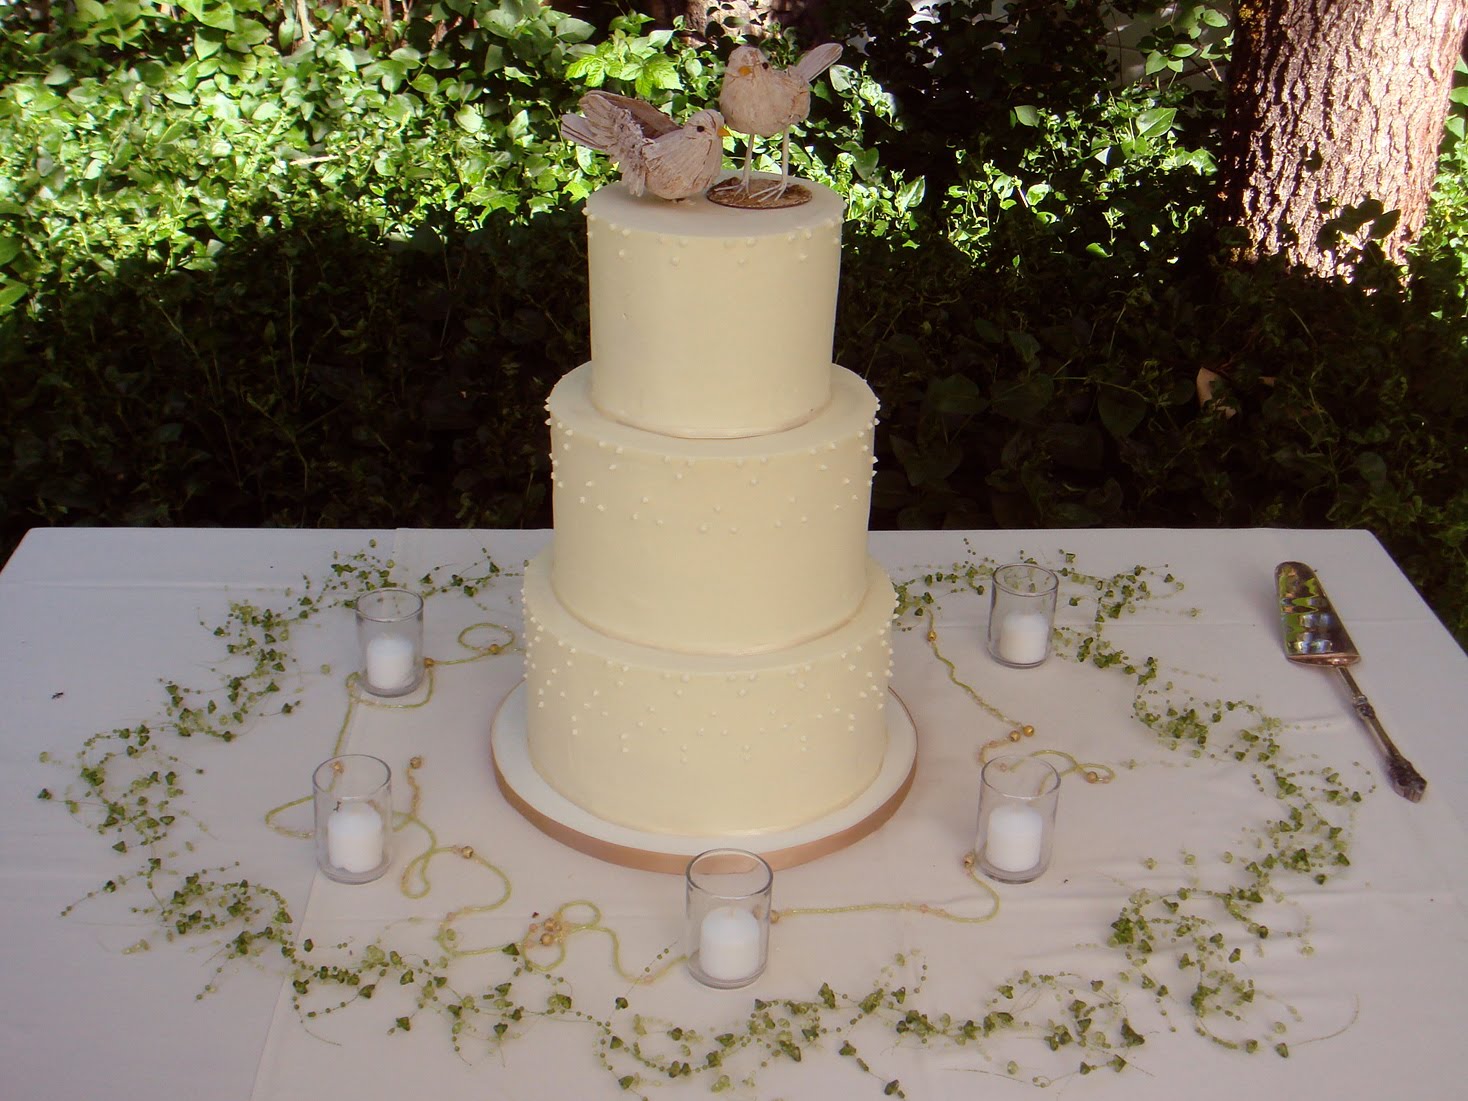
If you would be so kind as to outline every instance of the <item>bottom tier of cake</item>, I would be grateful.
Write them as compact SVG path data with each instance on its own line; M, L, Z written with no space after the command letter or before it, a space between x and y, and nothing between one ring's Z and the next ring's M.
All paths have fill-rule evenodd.
M890 631L895 592L880 565L869 559L867 592L853 619L825 636L785 650L742 656L683 654L640 646L601 635L574 617L558 601L550 583L550 549L527 565L525 584L527 723L530 758L539 774L560 794L600 818L648 832L737 836L790 828L832 812L868 788L881 766L886 745L886 691L891 669Z

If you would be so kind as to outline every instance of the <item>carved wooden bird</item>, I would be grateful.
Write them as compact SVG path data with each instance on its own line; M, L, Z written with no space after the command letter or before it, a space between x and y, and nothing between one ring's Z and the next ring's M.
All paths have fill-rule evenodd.
M741 46L732 51L726 68L719 100L720 110L732 129L747 136L743 189L749 191L753 147L756 136L767 137L782 134L782 168L777 193L782 195L788 185L789 149L789 129L808 118L810 107L810 83L840 58L842 46L827 42L808 51L789 70L776 69L757 47Z
M682 125L644 101L595 90L584 95L578 103L583 115L567 114L560 119L560 130L565 139L608 154L620 170L631 194L640 195L646 190L663 199L678 200L703 193L716 181L722 168L723 118L717 110L699 110Z

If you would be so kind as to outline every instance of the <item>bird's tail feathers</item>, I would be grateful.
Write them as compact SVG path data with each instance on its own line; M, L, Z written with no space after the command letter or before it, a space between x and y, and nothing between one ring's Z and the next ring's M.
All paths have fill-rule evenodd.
M615 160L624 161L633 150L641 146L648 139L634 116L619 102L623 97L595 94L589 94L581 98L580 105L587 121L587 130L599 143L597 147L609 153Z
M812 48L800 57L794 66L794 71L808 83L824 72L840 58L842 51L842 45L835 43L826 43Z
M560 120L560 131L563 138L574 143L599 151L604 150L604 145L591 123L584 117L573 114L564 114Z

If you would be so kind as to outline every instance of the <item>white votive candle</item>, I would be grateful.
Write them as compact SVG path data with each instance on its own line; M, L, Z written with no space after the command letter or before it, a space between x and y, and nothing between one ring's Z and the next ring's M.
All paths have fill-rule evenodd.
M371 689L388 692L401 690L412 684L417 674L417 662L413 640L400 635L382 635L368 640L365 652L366 674L368 685Z
M384 848L383 819L369 803L349 802L338 807L327 819L327 853L330 864L348 874L360 874L372 871L382 863Z
M1045 825L1043 815L1034 808L1017 804L1005 804L995 808L988 817L984 856L988 864L996 870L1014 873L1029 871L1041 861Z
M1048 617L1041 613L1015 613L1007 616L1001 624L998 645L999 656L1005 661L1018 665L1034 664L1044 660L1048 651L1050 624Z
M710 980L732 982L747 978L759 971L761 966L761 930L759 921L747 910L734 907L720 907L709 912L701 922L699 944L699 968Z

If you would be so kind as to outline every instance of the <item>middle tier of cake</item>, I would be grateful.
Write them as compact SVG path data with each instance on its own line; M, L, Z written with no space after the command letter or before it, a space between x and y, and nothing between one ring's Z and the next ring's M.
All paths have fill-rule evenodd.
M666 650L704 654L748 654L788 648L826 635L853 617L869 591L866 539L873 465L872 442L877 400L863 379L833 365L830 401L802 425L765 435L727 439L682 439L627 426L604 416L592 403L589 364L563 377L549 399L554 492L555 551L550 580L560 603L581 621L609 637Z

